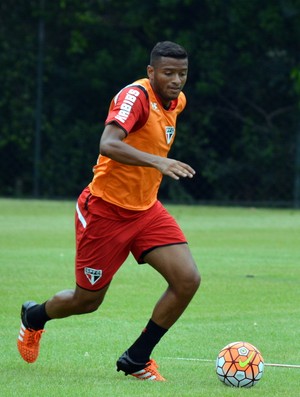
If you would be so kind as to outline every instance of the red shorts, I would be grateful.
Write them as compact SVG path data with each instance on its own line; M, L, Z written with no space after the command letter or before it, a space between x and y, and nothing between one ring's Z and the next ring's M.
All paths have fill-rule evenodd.
M89 290L98 290L108 285L117 271L131 252L139 264L145 263L143 257L150 251L156 247L177 244L186 243L186 238L175 220L158 200L150 209L143 211L137 211L127 210L107 202L98 197L92 196L88 188L85 188L77 201L75 222L76 226L76 282L82 288Z

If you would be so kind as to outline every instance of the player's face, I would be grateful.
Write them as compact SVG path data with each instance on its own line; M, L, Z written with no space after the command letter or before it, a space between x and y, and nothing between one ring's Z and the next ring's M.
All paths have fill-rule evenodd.
M147 70L149 79L152 86L156 94L160 97L163 104L167 108L170 104L170 102L178 97L185 84L187 79L188 67L188 59L178 59L166 57L161 57L159 61L153 66L148 66Z

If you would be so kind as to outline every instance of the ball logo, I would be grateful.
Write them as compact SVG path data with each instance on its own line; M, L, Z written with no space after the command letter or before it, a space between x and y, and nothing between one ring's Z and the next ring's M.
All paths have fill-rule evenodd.
M93 285L102 277L102 270L92 269L94 268L85 267L84 270L84 272L90 283Z
M252 354L244 361L239 360L239 363L240 367L244 368L245 367L249 364L254 355L254 352L252 352Z

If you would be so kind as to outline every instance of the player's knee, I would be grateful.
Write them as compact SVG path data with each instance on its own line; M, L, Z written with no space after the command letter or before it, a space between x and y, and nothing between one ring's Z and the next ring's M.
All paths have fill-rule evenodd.
M200 287L201 281L201 276L197 268L195 268L195 269L191 275L189 280L190 288L191 292L195 293L198 289Z
M91 313L97 310L101 304L103 300L96 297L96 295L93 299L91 296L85 296L81 294L80 296L79 296L75 294L73 298L73 302L74 310L77 314L86 314Z
M195 294L199 287L201 283L201 277L199 272L197 268L195 268L179 280L178 281L176 288L180 296L184 297L184 296L188 297L192 297Z
M91 313L97 310L102 303L105 297L105 295L109 286L106 287L98 291L90 291L84 290L81 288L77 286L73 297L73 303L74 307L77 307L77 313L80 314Z
M78 311L82 314L86 314L91 313L95 311L99 308L100 304L98 301L79 301L77 305Z

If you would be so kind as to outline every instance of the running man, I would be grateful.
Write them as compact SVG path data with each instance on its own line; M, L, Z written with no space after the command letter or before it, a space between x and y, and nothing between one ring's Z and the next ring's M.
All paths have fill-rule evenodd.
M18 339L18 349L23 359L32 364L38 357L41 337L47 321L96 311L102 303L115 274L131 252L138 264L147 263L167 281L167 288L158 300L144 329L135 341L118 359L116 365L118 370L142 380L165 381L164 377L159 373L157 364L151 357L154 348L163 336L184 312L200 285L200 276L183 233L178 225L156 197L163 175L176 179L194 177L195 170L187 164L167 156L175 137L177 116L185 109L186 99L182 91L187 79L188 69L188 56L186 50L176 43L166 41L157 43L151 52L150 63L147 67L147 78L140 79L122 89L111 102L100 144L100 152L92 181L79 197L76 208L76 289L60 291L41 305L31 300L24 303L21 310L21 327Z

